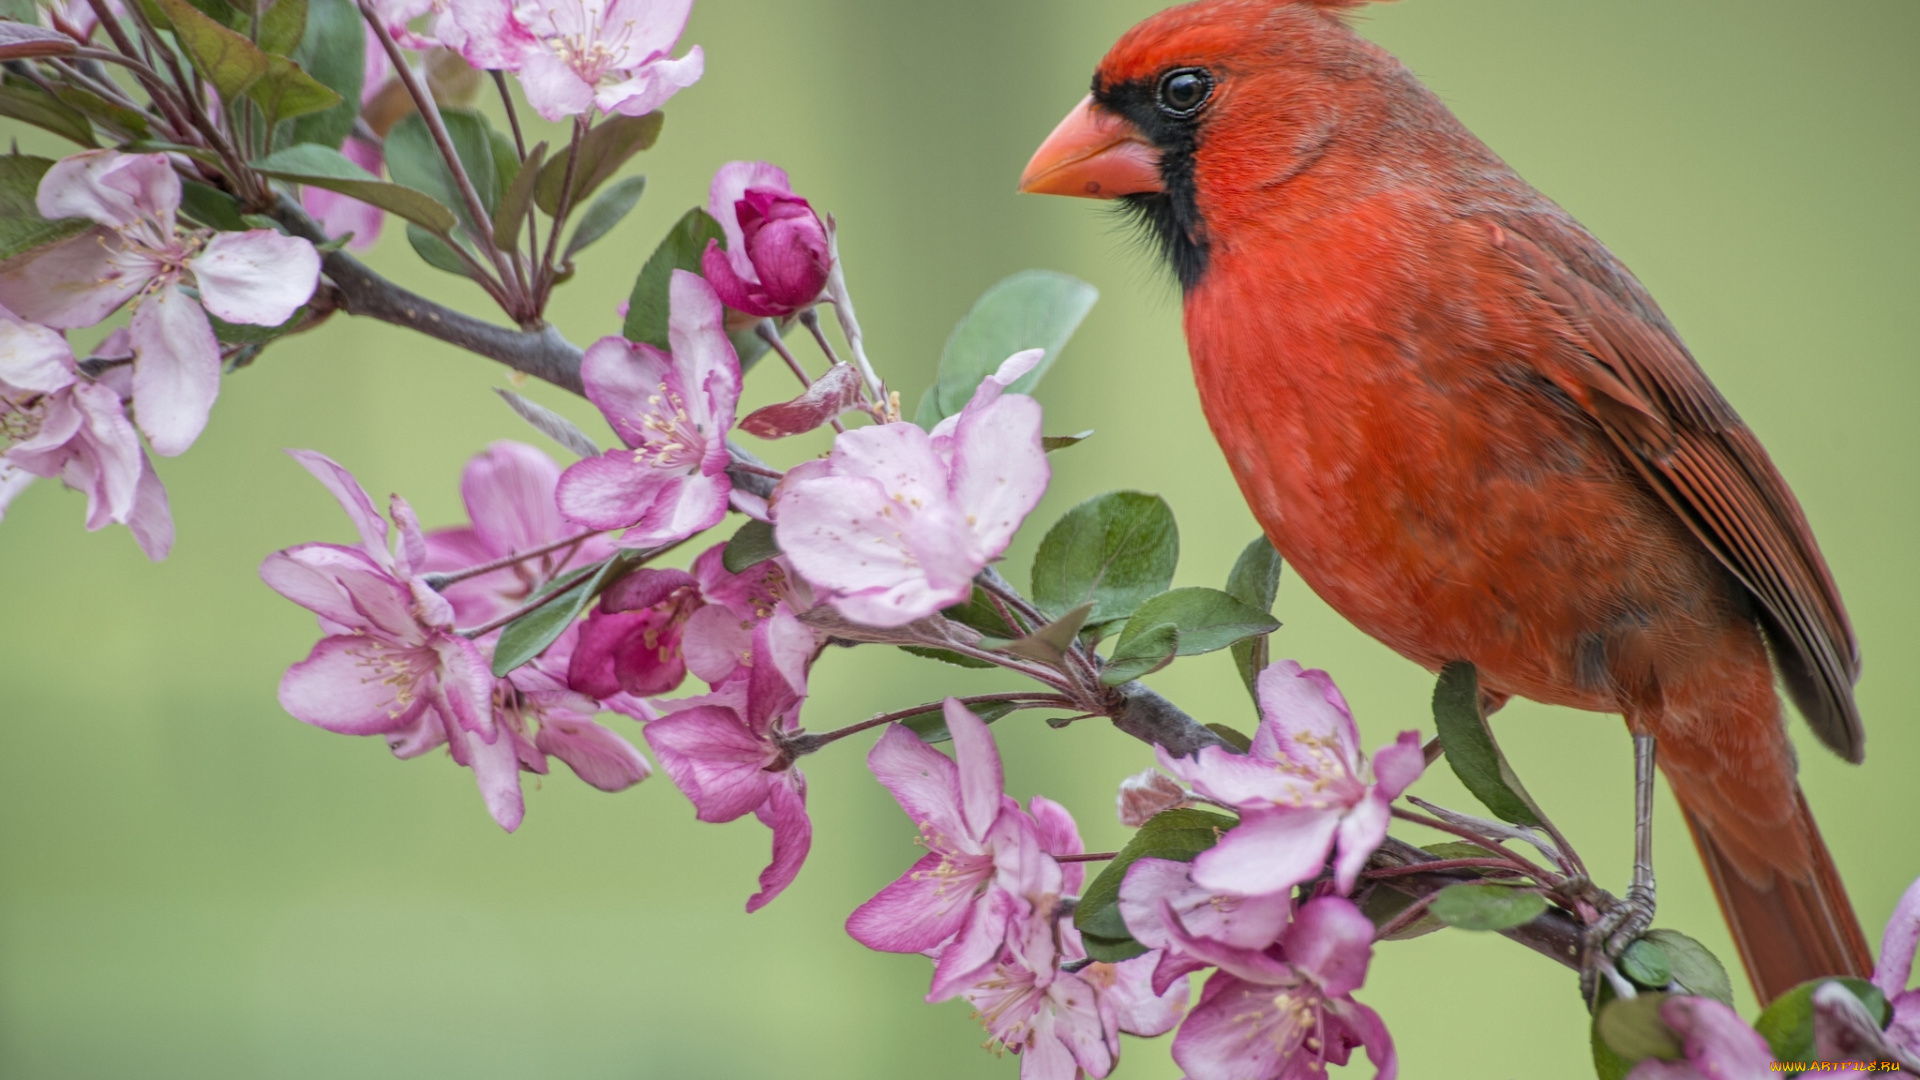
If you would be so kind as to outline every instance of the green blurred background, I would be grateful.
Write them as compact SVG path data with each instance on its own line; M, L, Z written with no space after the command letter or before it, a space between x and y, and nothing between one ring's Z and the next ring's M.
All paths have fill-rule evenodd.
M486 818L468 773L438 755L414 762L292 721L274 702L276 679L316 638L311 619L257 582L254 566L271 549L350 534L330 498L278 451L312 446L340 458L376 493L405 492L430 525L457 521L460 464L494 438L539 440L492 397L505 371L400 330L341 317L227 380L209 431L187 457L160 463L180 529L174 557L149 566L123 529L84 534L80 496L37 484L0 524L0 731L0 1076L39 1077L1013 1077L1018 1062L988 1055L963 1003L925 1006L926 962L868 952L843 935L840 919L914 857L911 826L865 771L861 739L808 760L817 841L797 884L766 912L741 914L768 845L758 824L701 825L664 777L608 797L564 773L527 782L529 816L511 837ZM1912 779L1920 749L1906 704L1920 696L1914 548L1919 250L1920 9L1909 0L1864 0L1834 11L1791 0L1415 0L1365 12L1364 32L1403 56L1489 143L1608 242L1645 280L1799 492L1850 603L1868 663L1860 695L1872 739L1865 767L1846 768L1797 730L1805 783L1872 939L1920 863ZM875 357L912 404L950 326L987 285L1017 268L1051 266L1097 283L1105 296L1042 390L1052 432L1100 431L1058 458L1039 526L1085 496L1121 486L1165 493L1184 525L1180 584L1215 584L1255 529L1203 425L1186 368L1175 292L1096 205L1014 195L1014 178L1118 33L1155 8L1151 1L701 0L685 41L706 47L708 77L673 102L642 207L584 260L552 313L576 342L608 333L641 259L726 159L768 157L843 225L843 250ZM1455 931L1381 948L1364 996L1391 1024L1409 1077L1582 1075L1584 1016L1569 973L1504 941ZM1514 703L1497 723L1517 767L1610 886L1624 886L1631 848L1629 745L1617 720ZM1331 670L1354 703L1370 746L1426 719L1429 677L1349 628L1290 576L1282 584L1275 653ZM1057 732L1016 717L997 726L1015 794L1043 791L1073 808L1095 850L1124 842L1110 806L1116 780L1150 763L1146 749L1092 723ZM825 658L805 718L816 730L998 679L876 650ZM1735 958L1665 792L1659 819L1661 918ZM1249 708L1223 654L1185 661L1151 681L1203 718L1246 723ZM478 290L420 266L392 226L371 262L416 289L478 309ZM1163 1042L1128 1046L1120 1076L1176 1077ZM748 380L753 403L790 393L783 371L767 366ZM1468 800L1444 768L1415 792L1462 807ZM601 428L581 404L537 385L527 392ZM1013 549L1009 573L1023 581L1037 527ZM60 152L36 132L8 128L30 152Z

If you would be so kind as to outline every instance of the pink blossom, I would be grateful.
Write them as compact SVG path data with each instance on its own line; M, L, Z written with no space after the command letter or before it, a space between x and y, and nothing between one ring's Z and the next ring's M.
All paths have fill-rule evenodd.
M426 535L427 555L421 572L452 573L544 547L573 536L583 536L583 530L564 521L554 502L561 469L544 452L525 444L503 439L469 460L461 476L461 494L471 522L468 526L437 530ZM440 591L453 608L458 624L479 626L522 607L540 585L609 557L615 549L606 536L586 535L577 546L568 546L503 568L446 585Z
M575 689L603 698L622 692L644 697L667 693L677 687L689 671L716 688L731 678L750 657L753 629L784 602L792 612L802 612L809 606L803 584L796 582L780 557L765 561L740 574L728 573L723 564L725 544L716 544L696 558L690 571L643 569L611 585L587 620L569 677Z
M771 510L778 541L798 572L845 617L865 625L888 627L907 624L969 597L974 575L1005 551L1019 525L1043 495L1051 473L1041 442L1042 409L1032 398L1003 391L1041 359L1040 349L1015 354L981 385L962 412L941 422L930 434L904 421L856 429L837 436L830 457L795 466L776 490Z
M677 92L696 83L705 70L702 50L696 45L677 61L669 55L685 27L693 0L448 0L448 9L459 33L441 37L477 68L516 71L532 107L548 121L579 115L597 106L602 112L636 116L658 109Z
M1322 896L1303 905L1275 952L1251 952L1185 933L1180 919L1168 914L1168 925L1179 949L1218 966L1174 1040L1173 1057L1191 1080L1303 1080L1324 1077L1327 1064L1346 1064L1353 1048L1364 1047L1376 1070L1376 1080L1393 1080L1398 1071L1392 1040L1376 1012L1350 997L1363 983L1371 953L1374 925L1355 905L1342 897Z
M719 168L710 187L709 213L719 222L727 237L724 252L719 241L710 241L702 259L703 272L726 306L759 317L782 317L814 304L825 285L833 263L826 229L807 201L793 194L786 172L766 162L733 161Z
M545 775L547 754L563 760L581 780L603 791L616 792L651 776L651 765L629 742L594 720L600 703L568 687L565 675L580 626L576 622L534 660L494 681L494 715L497 722L513 739L523 770Z
M384 211L347 195L308 185L301 192L302 205L330 238L352 234L349 248L365 250L376 244L384 219ZM360 106L364 107L381 93L391 67L386 51L370 28L363 25L364 71ZM383 173L382 147L350 134L341 147L342 154L377 178Z
M929 1001L943 1000L963 991L996 963L1011 931L1039 912L1050 910L1068 885L1068 877L1051 855L1077 853L1080 842L1070 818L1055 804L1036 798L1031 816L1003 792L1000 757L984 721L954 698L945 700L944 713L956 755L950 760L904 727L890 726L869 754L868 765L917 826L928 854L848 917L847 933L866 946L886 952L939 952ZM1072 863L1073 884L1077 887L1084 868Z
M1020 913L1005 923L1003 942L989 966L976 972L961 991L996 1042L1020 1057L1023 1080L1073 1080L1080 1075L1106 1077L1118 1060L1121 1032L1147 1037L1163 1034L1176 1025L1187 1003L1186 983L1155 989L1150 982L1159 954L1151 953L1119 964L1091 963L1059 893L1019 891L1062 886L1070 892L1080 889L1084 867L1078 863L1059 864L1053 857L1081 853L1084 848L1070 813L1057 804L1036 795L1027 815L1041 843L1042 853L1020 852L1025 858L1061 871L1058 877L1023 876L1031 880L989 895L990 906ZM951 952L964 947L964 933L932 951L938 963L948 963ZM1019 808L1007 799L1003 814L1020 818Z
M285 322L312 294L318 282L320 259L309 242L264 229L213 234L182 231L175 222L182 186L164 155L94 150L70 156L51 166L40 182L36 208L46 218L84 217L98 225L0 276L0 301L27 319L59 330L92 326L132 299L136 305L128 331L135 358L132 392L138 423L157 453L171 457L187 449L202 430L218 392L221 356L207 312L229 322L271 326ZM190 282L198 289L198 303L181 290Z
M491 706L492 681L483 652L454 630L454 608L417 574L428 549L409 505L395 495L390 508L399 532L397 552L389 551L389 528L357 481L342 466L313 451L292 451L292 455L333 493L360 534L359 545L305 544L270 555L261 565L261 577L278 593L317 614L326 637L282 679L279 698L284 708L299 720L340 734L384 736L397 757L412 757L444 742L457 763L472 769L490 814L510 832L521 820L516 740L505 736Z
M558 491L558 506L569 519L595 529L628 528L619 543L628 547L650 547L679 540L718 523L725 516L730 488L726 434L732 426L741 385L739 362L723 329L723 308L710 287L697 275L675 270L670 285L669 356L648 345L610 336L595 343L584 356L581 370L587 396L598 406L627 448L575 463L563 474Z
M111 523L127 525L150 560L165 559L173 541L173 526L166 494L126 416L123 396L104 379L96 382L80 375L65 337L50 329L24 320L0 306L0 517L12 499L36 478L55 478L88 496L87 527L91 532Z
M1920 1054L1920 989L1907 989L1916 950L1920 945L1920 880L1916 880L1903 894L1886 926L1879 958L1874 970L1872 982L1884 994L1892 1009L1892 1018L1886 1029L1886 1038L1909 1053Z
M1032 919L1019 947L1009 948L983 977L963 994L995 1042L1021 1057L1021 1080L1071 1080L1107 1077L1119 1060L1121 1032L1152 1038L1173 1028L1185 1008L1188 990L1184 982L1157 996L1146 984L1155 959L1153 953L1118 964L1094 963L1069 972L1062 965L1086 961L1079 937L1069 921L1049 916Z
M1418 732L1408 731L1375 755L1373 781L1358 747L1358 732L1344 698L1327 674L1284 659L1268 667L1258 678L1258 694L1263 717L1249 753L1242 755L1222 747L1206 747L1191 757L1176 758L1158 749L1160 764L1200 794L1240 812L1241 822L1194 862L1193 879L1205 887L1243 895L1280 893L1319 874L1336 844L1335 883L1340 893L1350 892L1365 861L1385 838L1391 804L1425 769Z
M1684 1059L1670 1061L1653 1058L1642 1061L1628 1074L1628 1080L1757 1080L1772 1073L1773 1054L1764 1039L1729 1006L1713 999L1675 995L1660 1004L1660 1018L1682 1039Z
M816 649L812 632L782 607L753 631L752 665L711 694L661 703L665 715L647 725L644 734L671 780L694 804L699 821L730 822L752 811L773 833L773 859L760 876L760 890L746 903L749 913L767 905L795 879L810 847L811 825L805 809L805 780L783 740L795 731L798 712L806 692L806 672Z

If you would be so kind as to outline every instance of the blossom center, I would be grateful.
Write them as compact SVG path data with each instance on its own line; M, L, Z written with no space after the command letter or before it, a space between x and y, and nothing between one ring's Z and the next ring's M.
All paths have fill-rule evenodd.
M636 430L638 444L632 450L634 464L648 467L670 469L686 468L690 472L696 470L705 454L707 438L702 425L692 419L683 397L663 381L647 399L648 412L642 415Z
M397 648L364 636L347 652L355 661L362 685L379 684L392 687L393 702L388 712L390 718L397 719L410 709L417 699L419 685L438 665L438 655L434 650Z

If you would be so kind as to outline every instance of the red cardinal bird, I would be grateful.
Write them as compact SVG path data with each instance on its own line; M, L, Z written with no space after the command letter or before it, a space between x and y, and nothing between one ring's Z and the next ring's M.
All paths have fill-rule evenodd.
M1185 329L1205 415L1266 535L1320 597L1362 629L1431 671L1457 659L1475 663L1493 704L1512 696L1624 716L1631 732L1652 736L1761 1001L1812 977L1868 973L1868 946L1802 794L1774 683L1775 670L1818 738L1850 762L1861 761L1864 737L1853 694L1859 655L1841 599L1800 507L1759 443L1709 381L1647 291L1600 242L1481 143L1393 56L1357 35L1340 15L1363 0L1206 0L1165 11L1129 31L1099 64L1092 91L1037 151L1020 185L1027 191L1122 200L1155 237L1183 287Z

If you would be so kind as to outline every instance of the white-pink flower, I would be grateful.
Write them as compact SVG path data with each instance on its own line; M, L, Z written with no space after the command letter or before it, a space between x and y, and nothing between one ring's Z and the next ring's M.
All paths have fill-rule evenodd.
M229 322L271 326L284 322L314 293L321 260L309 242L265 229L212 235L180 230L175 217L181 196L181 182L163 154L130 155L97 149L67 157L48 169L38 188L37 211L49 219L82 217L98 225L0 276L0 301L30 321L63 330L95 325L132 299L136 304L128 331L134 357L132 393L137 421L156 452L170 457L187 450L204 427L219 387L221 353L206 312ZM182 290L189 285L198 290L198 302Z
M446 40L476 67L517 72L532 108L549 121L580 115L597 106L602 112L636 116L656 110L676 93L696 83L705 70L702 49L694 45L684 57L672 60L670 53L684 29L693 0L447 0L460 41Z
M453 607L418 575L426 556L426 542L408 504L396 495L390 507L400 534L397 553L389 550L389 527L348 470L316 452L295 450L292 455L333 493L361 536L359 545L305 544L270 555L260 567L262 580L286 598L317 614L326 637L282 679L279 696L284 709L301 721L342 734L384 736L396 756L408 759L444 742L457 763L472 769L488 812L509 832L518 826L523 813L518 776L521 765L514 738L505 734L492 709L492 677L482 651L455 631Z
M1886 1029L1888 1039L1909 1054L1920 1056L1920 990L1907 987L1920 938L1920 879L1907 888L1884 929L1882 948L1873 973L1873 984L1884 994L1892 1010L1892 1018Z
M1709 998L1674 995L1660 1005L1660 1018L1682 1041L1684 1057L1673 1061L1649 1058L1639 1063L1628 1075L1628 1080L1757 1080L1775 1072L1773 1054L1765 1040L1728 1005Z
M1239 811L1241 822L1193 862L1192 879L1205 888L1246 896L1280 893L1319 874L1336 844L1335 884L1340 893L1350 892L1365 861L1385 838L1392 803L1425 769L1419 733L1409 730L1375 755L1371 772L1358 748L1358 731L1344 698L1325 671L1303 669L1293 660L1281 660L1263 670L1256 685L1263 718L1247 754L1238 754L1222 747L1205 747L1192 757L1176 758L1157 748L1160 765L1207 798Z
M113 373L96 382L80 375L65 337L50 329L24 320L0 306L0 518L11 500L36 478L57 478L88 496L87 527L91 532L111 523L127 525L147 555L157 561L168 555L174 535L166 494L126 414L122 394L112 386Z
M725 439L733 422L741 386L740 364L723 327L724 309L711 288L697 275L675 270L670 284L669 353L613 335L588 348L581 364L587 394L627 447L572 464L561 477L557 495L559 509L571 520L595 529L627 528L619 543L627 547L650 547L679 540L716 524L725 516L731 484L726 471L730 458Z
M969 597L974 576L1005 551L1022 521L1043 495L1051 474L1041 440L1042 409L1031 397L1003 391L1041 359L1041 349L1014 354L981 384L964 410L927 432L905 421L856 429L837 436L830 457L794 466L775 493L770 510L780 546L800 574L845 617L872 627L905 625Z

